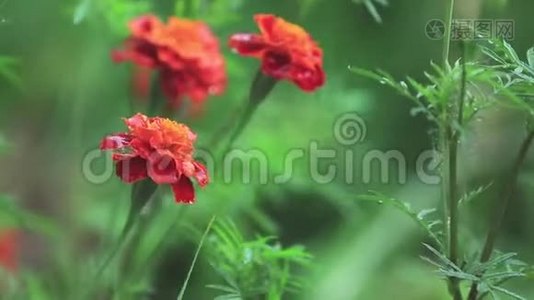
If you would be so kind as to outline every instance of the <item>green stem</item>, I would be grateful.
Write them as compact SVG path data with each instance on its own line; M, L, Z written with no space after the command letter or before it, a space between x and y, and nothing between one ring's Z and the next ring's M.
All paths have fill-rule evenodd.
M135 280L141 280L143 275L146 274L146 270L150 268L152 263L158 259L158 255L162 254L162 249L170 242L166 239L161 239L157 244L153 251L147 258L133 273L136 274L131 277ZM186 211L185 206L181 206L175 218L176 221L174 222L168 227L163 236L168 236L172 235L177 226L179 221L183 220L183 217Z
M225 148L223 153L226 154L231 148L236 139L238 138L249 123L258 105L257 105L253 103L248 103L234 131L230 137L227 144L226 148Z
M98 281L120 252L120 250L128 239L128 236L139 220L140 213L141 209L145 206L152 197L157 189L157 185L150 180L145 180L132 185L130 210L129 211L126 222L121 232L119 239L108 256L106 258L95 274L87 292L89 297L95 288L97 287ZM83 300L86 297L82 297Z
M226 123L218 129L211 139L207 144L207 149L209 149L212 151L216 151L216 150L220 143L234 127L239 117L242 113L243 109L240 107L233 112Z
M458 147L460 136L460 128L454 129L453 126L454 118L452 118L447 127L448 151L448 168L449 172L448 185L449 186L448 195L450 231L449 238L449 257L452 262L456 264L458 263L458 227L459 223L458 216L458 203L459 199L458 194L458 172L457 168L458 154ZM457 107L451 107L451 115L457 114L456 120L459 128L463 123L463 108L465 100L467 76L465 62L465 46L462 41L460 45L462 52L462 70L460 91L460 95Z
M454 10L455 0L450 0L447 10L446 15L445 33L444 40L442 56L443 67L448 69L449 64L448 62L450 49L451 37L451 32L453 16Z
M193 270L199 255L200 251L207 236L216 218L215 214L209 222L202 236L198 246L194 255L193 260L183 285L177 298L177 300L182 300L184 296L185 292Z
M231 135L225 150L223 153L225 154L229 151L232 146L234 142L241 134L250 121L254 113L257 108L267 97L274 87L278 81L274 78L270 76L264 75L261 70L258 70L254 79L251 86L249 93L248 101L235 130Z
M508 207L514 194L514 189L522 166L534 139L534 130L529 132L522 144L515 162L510 173L509 180L503 193L502 200L495 206L493 214L480 260L481 264L489 261L494 248L495 242L499 232ZM478 284L473 283L470 290L468 298L470 300L476 300L478 293Z
M445 210L448 236L448 254L449 258L454 264L458 264L458 209L457 168L458 148L459 134L458 130L454 130L453 125L457 119L460 124L463 117L463 99L465 96L465 72L462 76L462 84L458 106L452 105L445 109L445 119L446 124L442 136L445 140L442 144L447 150L447 179L443 191L447 206L446 212ZM455 1L450 0L446 12L445 29L445 33L442 56L443 69L450 70L449 60L449 56L451 40L451 29L452 25ZM461 300L462 297L459 285L459 279L451 277L449 279L449 288L454 300ZM457 113L456 118L453 116Z
M458 134L452 130L451 126L448 126L447 131L449 143L448 141L448 183L449 187L448 192L449 220L449 260L456 265L458 264L458 196L457 181L457 165L458 143ZM458 278L450 278L451 292L454 300L462 299L461 292L460 294Z
M93 277L90 286L90 288L86 290L89 293L81 298L85 300L85 296L90 297L92 292L97 286L100 279L104 273L109 267L114 260L120 252L120 250L124 245L128 239L128 235L131 231L135 222L134 220L131 224L126 224L121 232L120 236L118 240L113 247L113 248L109 254L105 259L103 263L102 263Z

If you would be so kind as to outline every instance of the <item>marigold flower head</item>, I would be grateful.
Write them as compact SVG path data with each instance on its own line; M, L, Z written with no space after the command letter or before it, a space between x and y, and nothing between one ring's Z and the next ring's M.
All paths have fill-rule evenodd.
M200 21L189 20L170 17L167 23L163 23L156 17L152 15L145 15L132 20L129 24L131 35L125 42L123 48L112 52L112 57L115 62L131 61L140 66L159 70L161 88L173 107L180 106L182 98L187 97L195 103L201 103L210 95L218 95L224 91L227 81L224 59L220 51L218 40L213 34L207 24Z
M10 229L11 230L0 230L0 269L4 269L14 273L18 268L18 241L19 235L18 231Z
M230 37L229 43L231 48L241 55L255 57L261 59L262 63L262 72L277 79L286 79L293 82L305 91L312 91L323 85L325 81L325 74L323 68L323 54L322 50L307 32L299 26L286 21L284 19L268 14L259 14L255 16L255 20L260 30L260 34L242 33L235 34Z
M100 146L101 150L113 150L113 159L116 165L116 174L125 182L130 183L149 178L157 184L170 184L174 194L176 202L185 203L193 203L195 199L195 192L190 178L194 178L200 186L204 186L208 183L209 179L205 166L193 158L196 136L187 126L168 119L157 117L150 118L139 113L130 118L124 120L129 131L108 136L103 139Z

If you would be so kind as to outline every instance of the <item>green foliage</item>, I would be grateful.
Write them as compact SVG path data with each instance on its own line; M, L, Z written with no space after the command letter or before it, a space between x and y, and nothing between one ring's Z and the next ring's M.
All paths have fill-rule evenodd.
M356 74L379 82L390 87L416 104L415 113L422 112L440 128L454 128L446 135L440 136L447 145L446 149L450 150L450 142L457 138L456 132L460 133L464 130L463 125L471 120L479 110L492 106L501 105L516 108L533 116L534 110L531 101L534 94L534 70L531 64L533 52L532 48L527 54L528 63L521 60L511 45L501 40L495 40L482 47L481 52L493 63L489 66L483 62L458 60L452 66L448 64L443 68L431 62L432 72L424 72L426 82L420 82L410 77L403 81L397 81L389 73L379 70L374 72L357 68L349 68ZM500 255L486 263L478 263L478 258L471 258L460 266L447 257L445 249L431 229L428 223L403 202L375 193L362 199L391 204L411 217L419 226L423 228L439 247L437 251L432 246L425 245L437 259L424 258L437 267L439 274L446 278L455 278L477 284L480 294L488 294L495 298L500 293L516 299L525 299L503 288L501 284L509 279L525 276L523 263L520 268L513 258L515 254ZM467 203L478 197L491 186L487 185L468 192L459 199L459 204ZM457 103L450 99L461 99Z
M503 40L490 40L487 45L481 46L482 51L487 57L491 59L491 65L489 66L493 71L498 82L500 90L505 90L515 101L521 108L533 115L534 115L534 106L532 102L532 97L534 97L534 48L529 49L527 53L527 62L521 60L517 53L510 44Z
M414 102L417 106L413 111L414 114L422 112L426 115L428 119L440 124L447 122L446 113L450 108L449 98L456 96L460 93L461 82L465 75L466 85L466 91L464 105L463 109L464 121L469 121L479 110L495 104L499 101L499 92L508 94L501 86L494 71L483 66L473 63L463 63L456 61L454 65L444 69L434 63L431 62L432 72L423 72L428 82L424 83L419 82L411 77L407 77L406 81L396 81L391 74L381 70L374 72L357 68L350 68L351 71L357 74L377 81L392 88L401 95L406 97ZM494 93L488 94L484 88L485 84L494 87Z
M389 5L388 0L354 0L352 1L358 4L363 4L374 19L377 23L382 23L382 19L380 15L376 6L379 5L383 7L385 7Z
M432 72L424 72L427 82L420 82L408 76L406 81L396 81L392 75L381 70L375 72L353 67L349 67L351 71L361 76L372 79L384 85L391 87L401 95L413 101L418 106L412 111L416 113L423 112L428 118L438 124L442 124L450 122L447 118L447 113L451 108L450 99L459 95L462 84L465 80L465 98L463 102L463 121L468 122L480 110L496 104L515 107L534 115L534 108L524 98L534 96L534 71L532 67L520 60L514 49L504 41L492 41L488 47L484 47L482 51L497 63L491 67L481 63L475 62L456 61L454 65L444 69L431 62ZM457 127L458 123L452 125Z
M473 201L480 196L492 186L492 182L491 184L484 185L472 190L465 193L459 201L459 205L464 205L469 203Z
M427 209L417 212L413 210L409 203L404 202L394 198L388 197L372 190L369 194L359 196L358 199L361 200L374 202L380 204L384 204L392 206L408 216L423 230L440 249L443 249L443 244L442 239L443 231L436 228L443 224L441 220L431 219L430 216L436 212L436 209Z
M186 278L177 298L177 300L182 300L185 294L186 289L188 284L191 277L192 272L195 266L197 259L208 234L214 222L216 217L214 215L209 222L202 236L196 251L192 262L190 267Z
M498 299L498 293L503 294L514 299L525 300L525 298L502 287L501 285L511 279L518 278L526 276L525 272L528 268L527 264L516 259L517 253L496 254L490 261L483 263L479 263L477 259L473 258L467 260L465 265L461 267L455 264L439 251L430 246L425 244L425 246L435 258L421 257L426 261L435 266L439 275L445 278L453 277L471 283L477 283L479 287L479 291L482 300L484 295L489 294L494 299Z
M249 299L253 297L263 296L267 299L281 299L286 292L293 292L299 290L301 286L301 281L294 273L293 267L309 265L311 257L302 247L298 246L284 248L271 237L259 237L253 240L247 241L238 230L235 224L230 221L217 223L213 228L214 235L210 240L211 250L210 263L217 272L224 279L224 284L209 285L208 287L225 293L216 299Z
M534 65L534 49L528 50L526 58L504 42L485 45L491 51L467 54L478 61L459 60L447 67L421 61L421 57L437 56L438 41L424 40L424 21L436 17L436 5L418 5L418 16L413 17L414 3L390 2L396 9L389 9L390 0L339 0L255 1L233 0L80 0L25 6L13 1L1 1L0 27L10 32L3 41L5 48L23 62L25 73L23 100L10 103L0 120L14 130L21 147L21 162L5 164L2 175L10 181L21 179L14 188L26 187L20 203L36 202L73 228L60 228L49 219L27 211L8 198L0 198L0 226L19 227L37 232L47 251L32 250L32 258L25 257L16 278L0 279L1 298L38 300L51 299L79 299L112 246L127 215L126 186L115 178L101 185L88 184L78 169L83 150L77 144L94 147L105 132L115 132L120 125L119 118L125 116L131 88L129 68L118 68L109 61L109 50L120 45L122 37L128 35L128 20L149 12L163 18L171 15L198 19L209 23L220 39L229 71L228 93L205 102L205 113L194 117L178 114L176 119L191 126L198 135L200 144L216 131L225 115L229 115L243 96L259 62L230 54L223 40L234 32L257 31L251 16L257 12L271 12L289 18L315 34L323 47L328 84L316 93L305 96L288 82L281 82L246 131L239 145L263 151L268 157L269 176L283 173L288 152L298 148L306 151L313 138L321 148L336 150L338 156L330 161L340 172L351 163L340 158L343 151L378 149L394 145L410 158L427 140L418 134L446 123L458 132L471 129L454 117L465 80L464 121L477 120L477 126L498 119L493 115L477 118L478 111L503 104L532 112L531 70ZM313 246L314 254L320 259L316 276L303 275L314 283L297 294L286 295L300 286L299 269L310 262L310 255L300 247L283 248L274 238L245 238L232 223L221 222L205 244L211 262L220 277L220 282L203 280L215 272L196 267L193 279L214 284L208 289L191 281L184 298L207 299L215 292L221 294L218 299L349 299L449 299L444 288L418 263L406 258L410 249L403 243L420 237L401 218L391 218L391 210L373 213L354 203L354 196L372 188L388 194L370 193L360 199L391 206L409 217L430 239L432 261L442 276L480 284L481 297L522 298L502 288L508 279L534 277L533 271L509 256L494 255L500 263L476 264L476 254L454 263L447 259L441 210L425 205L421 212L400 199L415 203L436 197L438 187L408 182L398 188L377 182L365 187L336 179L328 184L318 184L311 179L308 159L296 163L291 181L283 185L232 184L223 184L216 179L205 189L197 191L198 202L193 206L168 205L156 210L143 210L143 219L121 253L99 279L92 298L108 298L116 291L115 299L166 299L175 294L191 260L181 252L191 236L180 231L213 214L248 220L256 218L267 233L284 231L284 247L302 239ZM345 64L357 60L392 72L352 70L392 88L415 103L414 113L422 113L435 124L408 119L403 106L383 99L390 96L379 85L373 98L367 89L346 80ZM355 147L341 147L332 137L332 126L338 116L351 110L365 117L369 135ZM524 26L534 6L527 1L507 8L498 4L508 1L494 0L481 4L480 18L496 18L489 5L507 10L504 15L517 21L517 45L530 45ZM490 124L461 145L485 152L486 140L512 142L515 135L501 134L505 124ZM0 84L21 82L17 75L18 59L0 57ZM459 176L463 182L470 182L472 174L493 177L494 173L485 173L495 162L473 160L461 167L474 168ZM461 204L479 205L491 192L486 184L459 196ZM528 230L522 230L502 241L529 250ZM461 225L487 223L484 209L472 209L469 222L460 221ZM381 26L365 26L353 16L355 9L378 22ZM506 162L512 149L503 146L498 152ZM34 261L46 260L46 266L32 272ZM529 299L533 288L524 284L521 291ZM464 11L470 4L457 2L456 11ZM0 136L0 152L9 150ZM13 294L4 293L4 282L12 288ZM394 79L405 72L415 72L406 78ZM361 171L361 164L354 162L356 175ZM494 178L496 188L502 185L502 178ZM530 226L528 219L513 226ZM471 253L465 245L459 246L460 252ZM384 20L382 12L386 12L393 18ZM532 174L525 172L521 177L528 180ZM527 198L532 191L521 188ZM61 15L66 4L68 16ZM12 37L27 37L11 42Z

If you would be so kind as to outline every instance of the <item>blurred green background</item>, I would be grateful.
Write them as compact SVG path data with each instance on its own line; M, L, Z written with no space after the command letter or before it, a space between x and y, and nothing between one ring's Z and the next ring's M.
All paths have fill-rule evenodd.
M0 6L0 55L18 59L12 71L21 79L19 84L4 79L0 80L0 131L11 146L0 160L0 190L29 211L45 216L51 223L40 220L36 230L27 230L22 241L21 255L23 270L58 280L48 284L50 289L65 289L72 282L84 282L84 268L102 254L118 235L128 207L129 187L112 176L102 184L90 183L81 168L85 156L96 149L103 135L125 129L120 118L130 115L131 65L114 65L109 51L120 46L127 34L126 21L143 13L152 12L163 18L173 15L202 19L208 23L219 38L227 63L229 84L224 96L209 98L204 113L196 118L178 118L198 133L200 149L243 102L259 62L232 54L225 43L229 35L236 32L256 32L253 13L273 13L305 27L323 47L327 84L315 93L307 95L288 82L280 83L262 106L235 145L244 150L257 149L268 158L269 183L264 184L254 175L250 183L240 182L238 171L230 184L222 179L219 160L212 171L213 183L198 192L197 204L185 207L173 205L170 194L164 197L166 210L149 225L149 231L142 239L138 257L150 257L139 283L148 282L156 288L152 299L174 299L184 279L199 237L192 228L201 231L212 214L232 219L247 236L276 235L284 246L303 244L314 256L312 267L301 272L309 285L299 295L289 295L286 299L449 299L445 284L419 256L424 254L423 233L405 216L389 207L359 202L357 196L373 189L406 201L419 209L439 206L439 185L422 183L415 174L416 160L420 152L433 148L432 125L424 117L411 115L412 104L385 87L348 72L348 66L387 70L398 78L408 76L422 78L431 61L440 61L442 41L431 40L424 33L428 20L444 18L446 1L392 1L388 7L377 6L383 22L378 24L364 5L347 0L283 0L261 1L227 0L195 0L191 9L183 9L183 0L150 1L104 0L61 1L2 0ZM489 182L495 183L477 201L462 210L462 244L465 251L479 249L484 236L490 204L497 199L502 175L512 162L525 128L515 113L504 109L484 111L469 127L461 146L460 177L463 192ZM533 159L530 155L519 181L517 196L508 214L498 247L504 251L518 252L523 261L534 262L534 208ZM515 21L514 47L521 55L533 45L532 1L471 0L457 2L455 18L510 19ZM308 154L311 142L336 152L336 158L324 160L320 172L326 172L328 165L336 166L337 176L329 183L316 183L310 174L309 156L295 161L291 180L282 184L274 184L272 179L283 172L287 152L302 148ZM387 182L381 182L379 169L374 170L370 181L363 180L362 159L372 149L401 151L407 162L407 181L400 184L394 167ZM346 146L336 140L335 121L346 112L356 112L364 121L367 131L362 141ZM219 280L202 255L184 299L212 299L217 293L204 287ZM511 283L510 288L529 299L534 298L534 285L525 278ZM354 154L354 181L347 183L345 175L347 150ZM151 256L142 254L163 239L166 249ZM96 173L104 169L104 161L98 160L94 167ZM457 45L453 43L452 54L457 55Z

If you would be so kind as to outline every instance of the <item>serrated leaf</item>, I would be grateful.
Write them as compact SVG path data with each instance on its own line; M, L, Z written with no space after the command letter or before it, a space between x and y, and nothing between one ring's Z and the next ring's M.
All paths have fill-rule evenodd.
M358 200L371 201L380 204L385 204L390 205L398 209L404 213L412 219L429 236L436 245L438 245L442 250L443 246L438 236L432 229L433 226L435 226L435 221L428 221L423 218L433 211L427 210L423 211L423 213L419 212L419 213L412 210L409 204L394 198L388 197L375 191L370 191L369 194L358 196Z
M494 257L488 261L484 263L479 263L477 262L473 264L468 264L466 269L469 273L476 274L485 274L482 276L486 276L494 277L499 273L493 273L493 275L488 275L490 274L486 273L492 270L502 269L509 266L515 265L514 259L517 255L516 253L504 253L506 254L501 254ZM495 280L495 278L492 279Z
M417 218L421 220L422 220L428 215L433 213L437 211L437 209L433 208L431 209L426 209L422 210L417 214Z
M479 186L478 188L468 192L463 195L459 201L459 205L461 205L469 203L482 194L489 188L491 187L493 183L490 183L484 186Z
M525 277L525 274L520 272L514 272L510 271L508 272L500 272L484 274L483 278L484 280L503 281L513 278Z
M461 268L459 267L451 261L446 256L436 249L429 245L425 243L423 243L424 246L438 258L441 262L442 263L437 263L444 267L442 268L445 269L449 269L456 272L462 272Z
M290 265L298 265L305 266L310 263L311 255L306 252L303 247L297 246L284 248L272 237L264 237L260 236L252 240L245 239L232 221L222 221L217 223L212 231L214 235L211 239L211 253L209 263L228 285L224 286L214 285L210 286L227 294L219 296L219 299L236 297L245 298L241 295L251 296L255 295L262 296L274 296L277 300L285 292L292 292L298 285L289 286L290 282L297 283L297 278L290 271Z
M479 279L475 276L471 274L461 271L449 270L443 269L438 270L438 271L443 277L450 278L456 278L462 280L470 281L473 282L477 282Z
M366 8L369 13L377 23L382 23L382 19L379 13L378 12L377 8L374 3L376 3L384 7L388 5L388 1L386 0L353 0L353 2L359 4L363 4Z
M206 285L207 288L213 289L225 292L231 293L235 293L237 291L232 287L230 287L221 285L209 284L211 285Z
M506 295L518 300L527 300L527 299L519 295L504 288L497 286L490 286L491 289L498 291Z
M360 68L356 67L348 66L349 70L354 73L380 82L382 80L382 76L381 76L376 73L375 72Z

